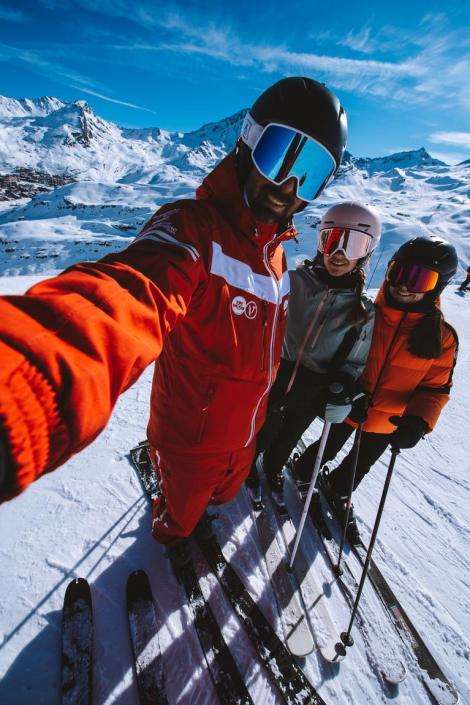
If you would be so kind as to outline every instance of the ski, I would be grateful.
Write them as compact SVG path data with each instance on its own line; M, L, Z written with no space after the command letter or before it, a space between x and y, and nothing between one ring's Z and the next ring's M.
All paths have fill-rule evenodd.
M218 579L229 601L240 620L244 624L247 634L254 645L273 682L277 687L287 705L325 705L324 701L306 678L299 666L281 641L248 592L235 571L225 559L215 536L208 538L197 537L198 544L215 575ZM203 597L194 568L190 563L190 568L179 571L180 577L184 582L188 598L195 608L193 615L197 615L197 607L203 612L212 616L213 624L203 619L205 630L198 631L199 638L214 643L214 628L220 629ZM147 495L152 500L158 495L158 483L151 468L147 442L143 442L131 451L131 459ZM247 691L247 700L231 698L230 703L253 703ZM193 599L193 595L197 595L198 599Z
M229 648L224 639L217 622L209 606L204 597L193 565L191 563L177 569L177 576L184 588L195 626L206 660L213 683L221 704L232 705L254 705Z
M262 468L262 461L257 466L263 510L259 511L253 502L252 514L255 518L264 555L268 558L268 552L280 539L282 556L281 567L271 566L275 573L271 577L275 593L279 593L279 587L276 583L280 581L280 575L284 584L288 581L287 586L297 596L299 615L307 615L314 636L315 644L324 659L330 662L337 663L344 658L344 654L336 648L337 632L326 606L322 588L317 585L314 569L308 563L300 546L291 572L287 569L295 538L296 531L285 504L280 505L272 496ZM314 606L311 610L305 607L309 604ZM311 643L311 636L309 631L308 636Z
M93 638L93 622L91 592L88 582L82 578L78 578L69 583L64 598L62 620L61 688L61 705L92 705L92 660Z
M254 705L233 657L224 639L218 624L201 590L196 572L192 562L177 569L174 569L176 576L184 589L193 621L207 664L211 678L220 701L221 705ZM131 450L131 457L136 470L148 499L152 502L158 495L158 481L151 465L147 442L143 442Z
M429 650L421 636L406 613L389 584L372 558L369 567L368 577L377 593L393 617L397 630L411 648L421 669L426 672L428 677L423 679L424 685L439 705L456 705L459 701L459 695L447 678ZM367 553L367 548L361 539L361 544L351 547L363 567Z
M234 569L227 561L215 536L204 540L199 538L198 543L211 568L218 579L231 605L242 623L260 658L287 705L325 705L324 701L307 679L295 660L279 638L253 599Z
M372 649L372 642L380 643L380 639L372 640L370 633L371 627L358 611L356 625L361 633L367 648L367 656L373 669L386 681L392 685L396 685L403 681L407 675L406 665L397 653L384 652L383 654L377 654L377 648ZM342 592L348 606L352 608L358 588L358 582L348 563L344 560L342 564L345 573L337 579L337 583ZM316 530L324 558L334 572L337 561L337 555L321 532ZM308 487L299 486L290 474L300 505L304 501ZM388 610L384 613L388 616Z
M139 570L130 574L127 583L127 611L130 637L134 659L134 666L138 688L140 705L169 705L165 693L165 684L161 652L158 636L158 626L156 610L148 578L144 570Z
M377 596L385 607L393 625L404 643L409 646L423 674L421 679L424 686L437 705L457 705L460 700L460 696L443 672L397 598L390 585L372 557L369 565L368 578ZM363 568L367 553L367 548L362 540L358 545L351 545L351 549L361 568ZM338 539L338 523L326 497L322 493L322 499L329 508L332 521L332 529ZM351 581L357 585L355 577L348 563L344 559L342 565L348 573ZM333 557L328 547L325 547L333 566L337 563L337 551ZM326 546L327 542L323 539Z
M299 587L296 583L293 575L288 572L286 560L285 547L278 542L280 538L276 518L267 500L262 509L257 505L252 505L252 516L257 529L260 545L278 608L286 646L292 655L303 658L314 650L314 642L309 627L308 622Z
M421 636L404 609L390 585L372 557L369 565L368 578L381 602L385 607L395 628L402 640L411 650L423 673L422 681L424 686L438 705L457 705L460 701L460 697L454 686L450 682L429 650ZM351 550L363 568L367 553L367 548L361 539L359 545L351 545ZM355 583L355 578L347 563L343 561L343 565L350 574ZM302 440L298 443L301 453L307 448ZM330 561L332 558L326 546L328 542L321 537L325 545ZM297 484L291 474L293 485ZM327 498L323 495L324 501L328 504ZM332 565L337 565L333 558ZM330 510L331 516L334 517L334 513Z

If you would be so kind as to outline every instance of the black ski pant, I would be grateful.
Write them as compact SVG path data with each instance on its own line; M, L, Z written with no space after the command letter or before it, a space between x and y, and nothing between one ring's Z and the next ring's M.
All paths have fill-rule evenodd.
M328 383L328 375L314 373L303 366L299 365L293 385L287 397L286 392L294 369L295 363L282 359L279 370L270 394L266 420L257 437L255 458L264 450L263 467L268 476L273 477L280 473L283 467L302 434L317 416L323 414ZM255 473L255 465L253 465L251 476Z
M390 434L369 433L362 431L353 491L355 490L367 473L384 452L389 444L390 440ZM350 488L353 469L353 453L352 448L339 465L329 474L329 483L332 491L340 496L348 496ZM322 460L323 464L335 458L338 453L355 430L351 425L344 423L332 425ZM295 464L296 474L306 481L310 479L320 443L320 439L308 447Z

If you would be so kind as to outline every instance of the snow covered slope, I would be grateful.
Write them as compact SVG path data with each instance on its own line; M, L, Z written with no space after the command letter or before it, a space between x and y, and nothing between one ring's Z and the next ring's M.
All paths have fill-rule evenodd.
M109 426L92 445L55 472L40 479L20 497L0 507L1 565L0 598L0 702L10 705L48 705L57 701L61 607L66 585L73 576L85 576L91 582L95 609L95 702L104 705L133 705L137 702L125 612L125 585L128 574L135 568L147 569L160 609L160 637L169 678L169 700L172 705L218 705L180 586L175 582L163 550L150 536L150 511L128 459L128 450L145 436L151 378L150 369L120 398ZM470 299L457 295L453 287L444 293L443 307L449 319L460 330L461 350L453 394L434 433L412 450L402 452L398 460L376 548L376 558L436 658L461 693L463 703L470 701L469 655L470 606L468 505L470 501L468 423L470 376L470 332L468 322ZM366 589L361 613L371 626L371 649L398 650L409 669L408 679L393 691L372 671L364 641L357 629L352 630L357 643L339 667L325 663L316 651L305 660L305 671L328 705L387 705L427 705L431 703L420 681L418 668L388 625L371 608ZM224 508L218 525L224 550L271 621L279 627L274 602L258 548L244 493ZM256 704L281 705L239 624L201 558L197 565L207 594ZM366 537L372 527L386 466L382 460L363 482L356 495L356 506ZM321 577L339 632L347 627L349 614L329 572ZM0 278L0 293L20 293L39 278L32 277ZM308 434L316 437L315 424Z

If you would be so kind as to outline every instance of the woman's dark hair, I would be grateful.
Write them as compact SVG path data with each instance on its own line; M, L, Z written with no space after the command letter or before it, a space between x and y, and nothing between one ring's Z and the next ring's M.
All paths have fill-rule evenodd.
M364 270L361 268L356 271L357 277L357 281L355 290L356 296L356 305L352 313L353 321L355 325L360 323L365 324L369 319L369 314L365 305L362 299L365 282L365 275Z
M427 359L433 359L439 357L442 352L442 339L443 333L444 317L438 306L434 305L432 309L424 315L414 327L411 332L408 339L408 350L417 357Z

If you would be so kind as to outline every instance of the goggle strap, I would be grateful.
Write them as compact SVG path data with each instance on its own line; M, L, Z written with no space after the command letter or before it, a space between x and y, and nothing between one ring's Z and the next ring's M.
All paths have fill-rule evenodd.
M264 129L264 127L260 125L254 120L249 112L247 112L243 121L240 136L242 140L246 145L252 149L255 145L260 137Z

